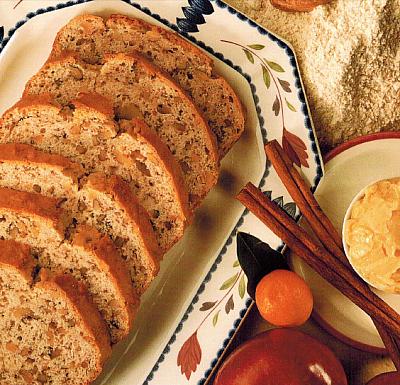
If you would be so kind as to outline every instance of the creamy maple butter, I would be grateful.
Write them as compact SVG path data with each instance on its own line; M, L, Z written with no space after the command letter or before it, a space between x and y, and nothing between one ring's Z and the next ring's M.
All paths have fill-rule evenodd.
M373 286L384 291L400 293L400 177L377 182L366 189L364 195L354 203L344 229L344 235L349 259L353 266L362 277Z

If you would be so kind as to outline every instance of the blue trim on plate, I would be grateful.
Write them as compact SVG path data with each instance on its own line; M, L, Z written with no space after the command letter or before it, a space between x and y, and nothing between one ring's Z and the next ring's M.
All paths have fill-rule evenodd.
M227 9L229 13L235 15L242 21L246 22L252 27L257 29L260 34L264 35L284 49L290 60L296 80L295 85L298 91L298 97L302 105L302 112L305 118L305 125L308 130L315 162L317 166L312 188L314 191L323 175L318 151L310 117L298 70L295 56L291 48L285 43L259 25L220 0L188 0L191 7L182 7L186 19L192 24L202 24L204 19L201 14L210 14L214 11L210 1L214 2L220 9ZM261 114L261 109L258 104L259 99L256 93L256 88L249 75L220 53L215 51L204 43L189 35L185 29L171 23L159 15L152 13L149 9L129 0L121 0L152 17L174 30L227 64L241 74L249 82L259 120L263 141L267 142L267 133L264 127L264 120ZM176 341L176 335L182 330L184 322L188 319L188 315L192 312L199 299L199 295L204 291L206 284L211 278L226 251L228 246L233 242L233 237L244 221L243 217L250 212L245 209L209 271L204 279L192 301L185 312L181 320L159 358L149 374L143 385L148 385L161 364L170 350L170 346ZM60 3L55 6L39 9L26 15L26 18L18 22L8 33L7 37L0 41L0 54L18 28L34 17L45 13L93 1L91 0L72 0L65 3ZM231 329L221 348L198 384L204 384L213 369L216 365L247 311L252 301L249 297L244 308L240 310L240 317L235 320ZM269 172L269 164L266 162L266 168L258 187L262 187ZM276 249L280 251L283 247L283 243ZM195 9L195 15L190 11ZM212 12L208 6L210 2Z

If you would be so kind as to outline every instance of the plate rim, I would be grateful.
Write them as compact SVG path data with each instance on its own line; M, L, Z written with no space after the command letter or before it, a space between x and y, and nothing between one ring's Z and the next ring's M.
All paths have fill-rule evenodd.
M315 310L314 310L311 317L316 321L318 325L330 334L345 344L361 351L375 354L388 355L387 349L363 343L348 336L339 331L325 319ZM325 155L323 158L325 165L326 165L333 159L340 154L362 144L373 141L389 139L400 139L400 132L392 131L382 132L368 134L351 139L336 147Z
M253 28L257 29L258 33L266 37L283 49L288 58L295 79L296 93L301 105L301 113L304 118L304 124L314 162L315 162L314 177L310 188L316 189L322 179L324 164L313 122L302 79L298 67L297 57L291 45L226 3L220 0L189 0L189 4L194 3L208 2L213 3L220 9L227 9L230 15L237 17L240 21L248 24ZM251 77L240 67L206 44L192 36L186 31L155 13L144 5L140 4L140 0L118 0L137 9L165 25L208 52L213 56L222 61L243 76L249 84L253 97L253 101L259 122L262 140L265 145L267 141L267 130L264 126L265 120L259 107L259 100ZM204 289L205 285L211 278L226 251L227 247L232 243L234 237L249 211L244 209L240 217L230 233L225 243L221 247L210 269L205 275L190 303L176 327L168 341L158 359L155 363L143 384L148 385L153 380L153 375L158 369L158 365L164 360L182 327L189 314L193 309L193 305L198 302L199 295ZM96 0L54 0L55 4L29 12L13 26L9 29L0 42L0 56L16 31L30 20L39 15L86 3L94 2ZM226 329L226 337L223 344L198 383L199 385L205 383L218 365L234 335L238 330L240 325L244 320L253 301L248 297L239 313L239 317L233 322L231 329ZM258 186L263 187L271 166L266 163L265 169ZM283 247L282 242L276 249L280 251ZM295 220L299 220L299 214Z

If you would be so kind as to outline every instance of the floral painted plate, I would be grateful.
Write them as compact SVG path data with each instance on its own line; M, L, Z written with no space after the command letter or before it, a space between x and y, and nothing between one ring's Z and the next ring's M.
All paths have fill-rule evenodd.
M119 13L138 17L174 30L202 48L215 60L217 71L227 78L239 95L247 111L246 132L223 161L219 182L196 213L195 219L182 240L165 257L158 277L144 297L133 331L127 340L116 347L112 357L97 384L119 385L138 384L172 385L205 383L245 315L251 302L247 294L245 277L238 264L236 254L236 230L250 232L275 247L280 247L280 241L234 199L235 195L246 182L251 181L270 194L294 216L296 211L292 202L286 202L286 194L277 176L268 166L263 149L265 140L277 138L314 188L322 175L322 166L294 54L289 45L220 1L198 0L156 0L136 2L125 0L92 1L76 0L65 2L46 0L25 1L9 0L0 3L0 112L11 106L20 96L27 80L37 71L47 58L56 32L74 16L85 13L104 15Z
M396 177L400 177L400 157L398 149L400 144L400 132L388 132L368 135L354 139L339 146L325 157L325 169L324 178L314 193L319 203L340 233L345 213L354 196L365 186L378 180ZM293 269L303 276L313 290L314 298L314 315L317 321L332 334L344 342L362 350L381 354L385 352L383 343L370 317L342 294L319 276L297 257L291 260ZM374 292L392 306L396 311L400 312L400 295L387 293L371 288Z

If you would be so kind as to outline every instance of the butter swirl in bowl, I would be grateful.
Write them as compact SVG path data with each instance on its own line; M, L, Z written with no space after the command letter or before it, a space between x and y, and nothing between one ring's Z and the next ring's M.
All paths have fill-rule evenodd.
M352 201L346 213L343 224L343 243L346 254L355 271L369 284L380 290L392 293L400 293L400 178L394 178L379 181L365 187Z

